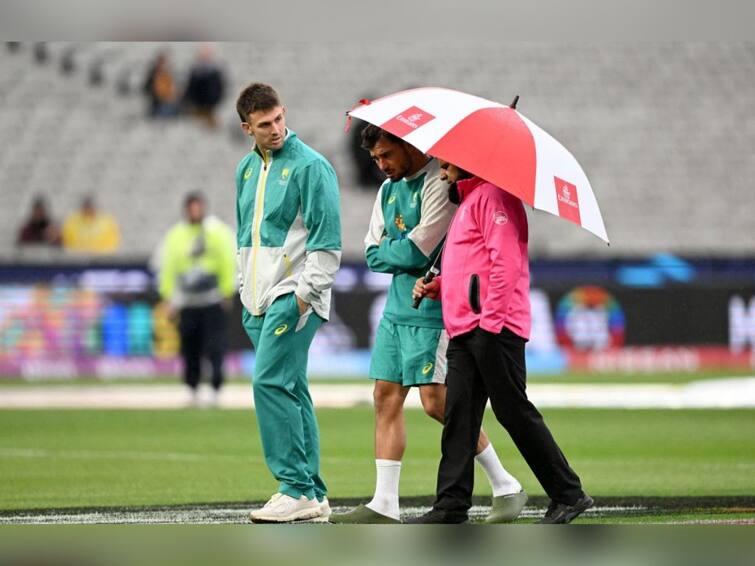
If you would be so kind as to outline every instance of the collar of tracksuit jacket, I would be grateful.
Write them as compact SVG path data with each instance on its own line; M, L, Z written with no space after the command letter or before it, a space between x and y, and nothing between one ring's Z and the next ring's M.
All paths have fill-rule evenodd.
M337 183L334 170L324 158L300 140L293 131L287 129L284 144L280 149L265 152L265 161L257 146L237 165L237 213L239 224L237 236L240 296L242 303L252 316L262 316L277 297L293 292L311 305L314 312L325 321L329 318L330 288L340 261L340 226ZM322 216L313 234L308 230L302 203L312 207L315 199L320 207L315 211L310 207L310 213ZM300 182L306 185L303 191Z
M284 139L284 144L278 150L263 150L255 143L252 147L252 151L258 155L262 159L265 170L269 165L269 163L275 156L284 151L291 140L296 137L296 134L286 127L286 133Z

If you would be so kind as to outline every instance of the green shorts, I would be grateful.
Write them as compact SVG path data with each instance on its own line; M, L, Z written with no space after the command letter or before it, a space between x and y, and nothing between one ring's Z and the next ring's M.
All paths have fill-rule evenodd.
M448 339L445 330L432 328L395 324L382 317L377 330L376 340L371 359L369 377L373 379L399 383L405 386L414 386L434 383L445 384L447 369L446 354Z

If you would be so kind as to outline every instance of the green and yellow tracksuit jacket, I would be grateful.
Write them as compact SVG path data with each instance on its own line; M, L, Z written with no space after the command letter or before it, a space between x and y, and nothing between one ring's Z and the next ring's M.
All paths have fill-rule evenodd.
M412 176L393 182L388 179L381 186L375 201L369 227L364 241L366 260L369 270L393 274L383 317L396 324L435 328L443 328L442 314L440 301L423 300L418 310L413 308L412 290L417 278L423 276L435 258L456 208L448 199L447 184L440 179L440 169L437 160L432 159L420 170Z
M239 163L236 174L238 231L237 236L239 282L241 302L252 315L261 316L278 296L293 292L312 307L315 313L325 320L329 318L331 287L340 264L341 252L341 231L338 181L334 169L324 157L299 140L295 133L288 129L284 144L280 150L263 152L256 147Z

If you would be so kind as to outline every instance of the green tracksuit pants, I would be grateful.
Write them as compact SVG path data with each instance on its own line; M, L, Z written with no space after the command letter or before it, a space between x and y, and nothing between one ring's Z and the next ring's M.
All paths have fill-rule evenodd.
M266 463L272 474L280 482L279 492L298 499L302 495L320 500L326 495L327 489L320 475L319 432L312 401L309 393L306 373L309 348L316 332L323 320L312 312L299 330L295 330L301 322L294 293L290 293L277 298L262 316L254 316L243 309L243 325L255 348L256 355L253 374L253 388L255 407Z

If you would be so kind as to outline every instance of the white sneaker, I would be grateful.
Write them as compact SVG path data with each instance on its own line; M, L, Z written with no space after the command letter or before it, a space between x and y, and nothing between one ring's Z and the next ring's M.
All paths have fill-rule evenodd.
M249 516L250 520L254 522L257 515L261 514L265 510L270 508L283 494L278 492L272 495L271 497L262 508L250 512Z
M187 388L186 407L191 408L198 408L200 405L200 399L198 390L196 389Z
M210 394L208 402L208 407L213 408L218 408L220 405L220 391L213 389Z
M311 521L317 523L327 523L332 511L326 496L319 504L321 513L318 517L313 518Z
M280 523L314 519L320 517L322 512L321 503L318 502L316 498L311 500L302 495L298 500L285 494L277 493L260 509L250 512L250 518L252 522L261 523Z

